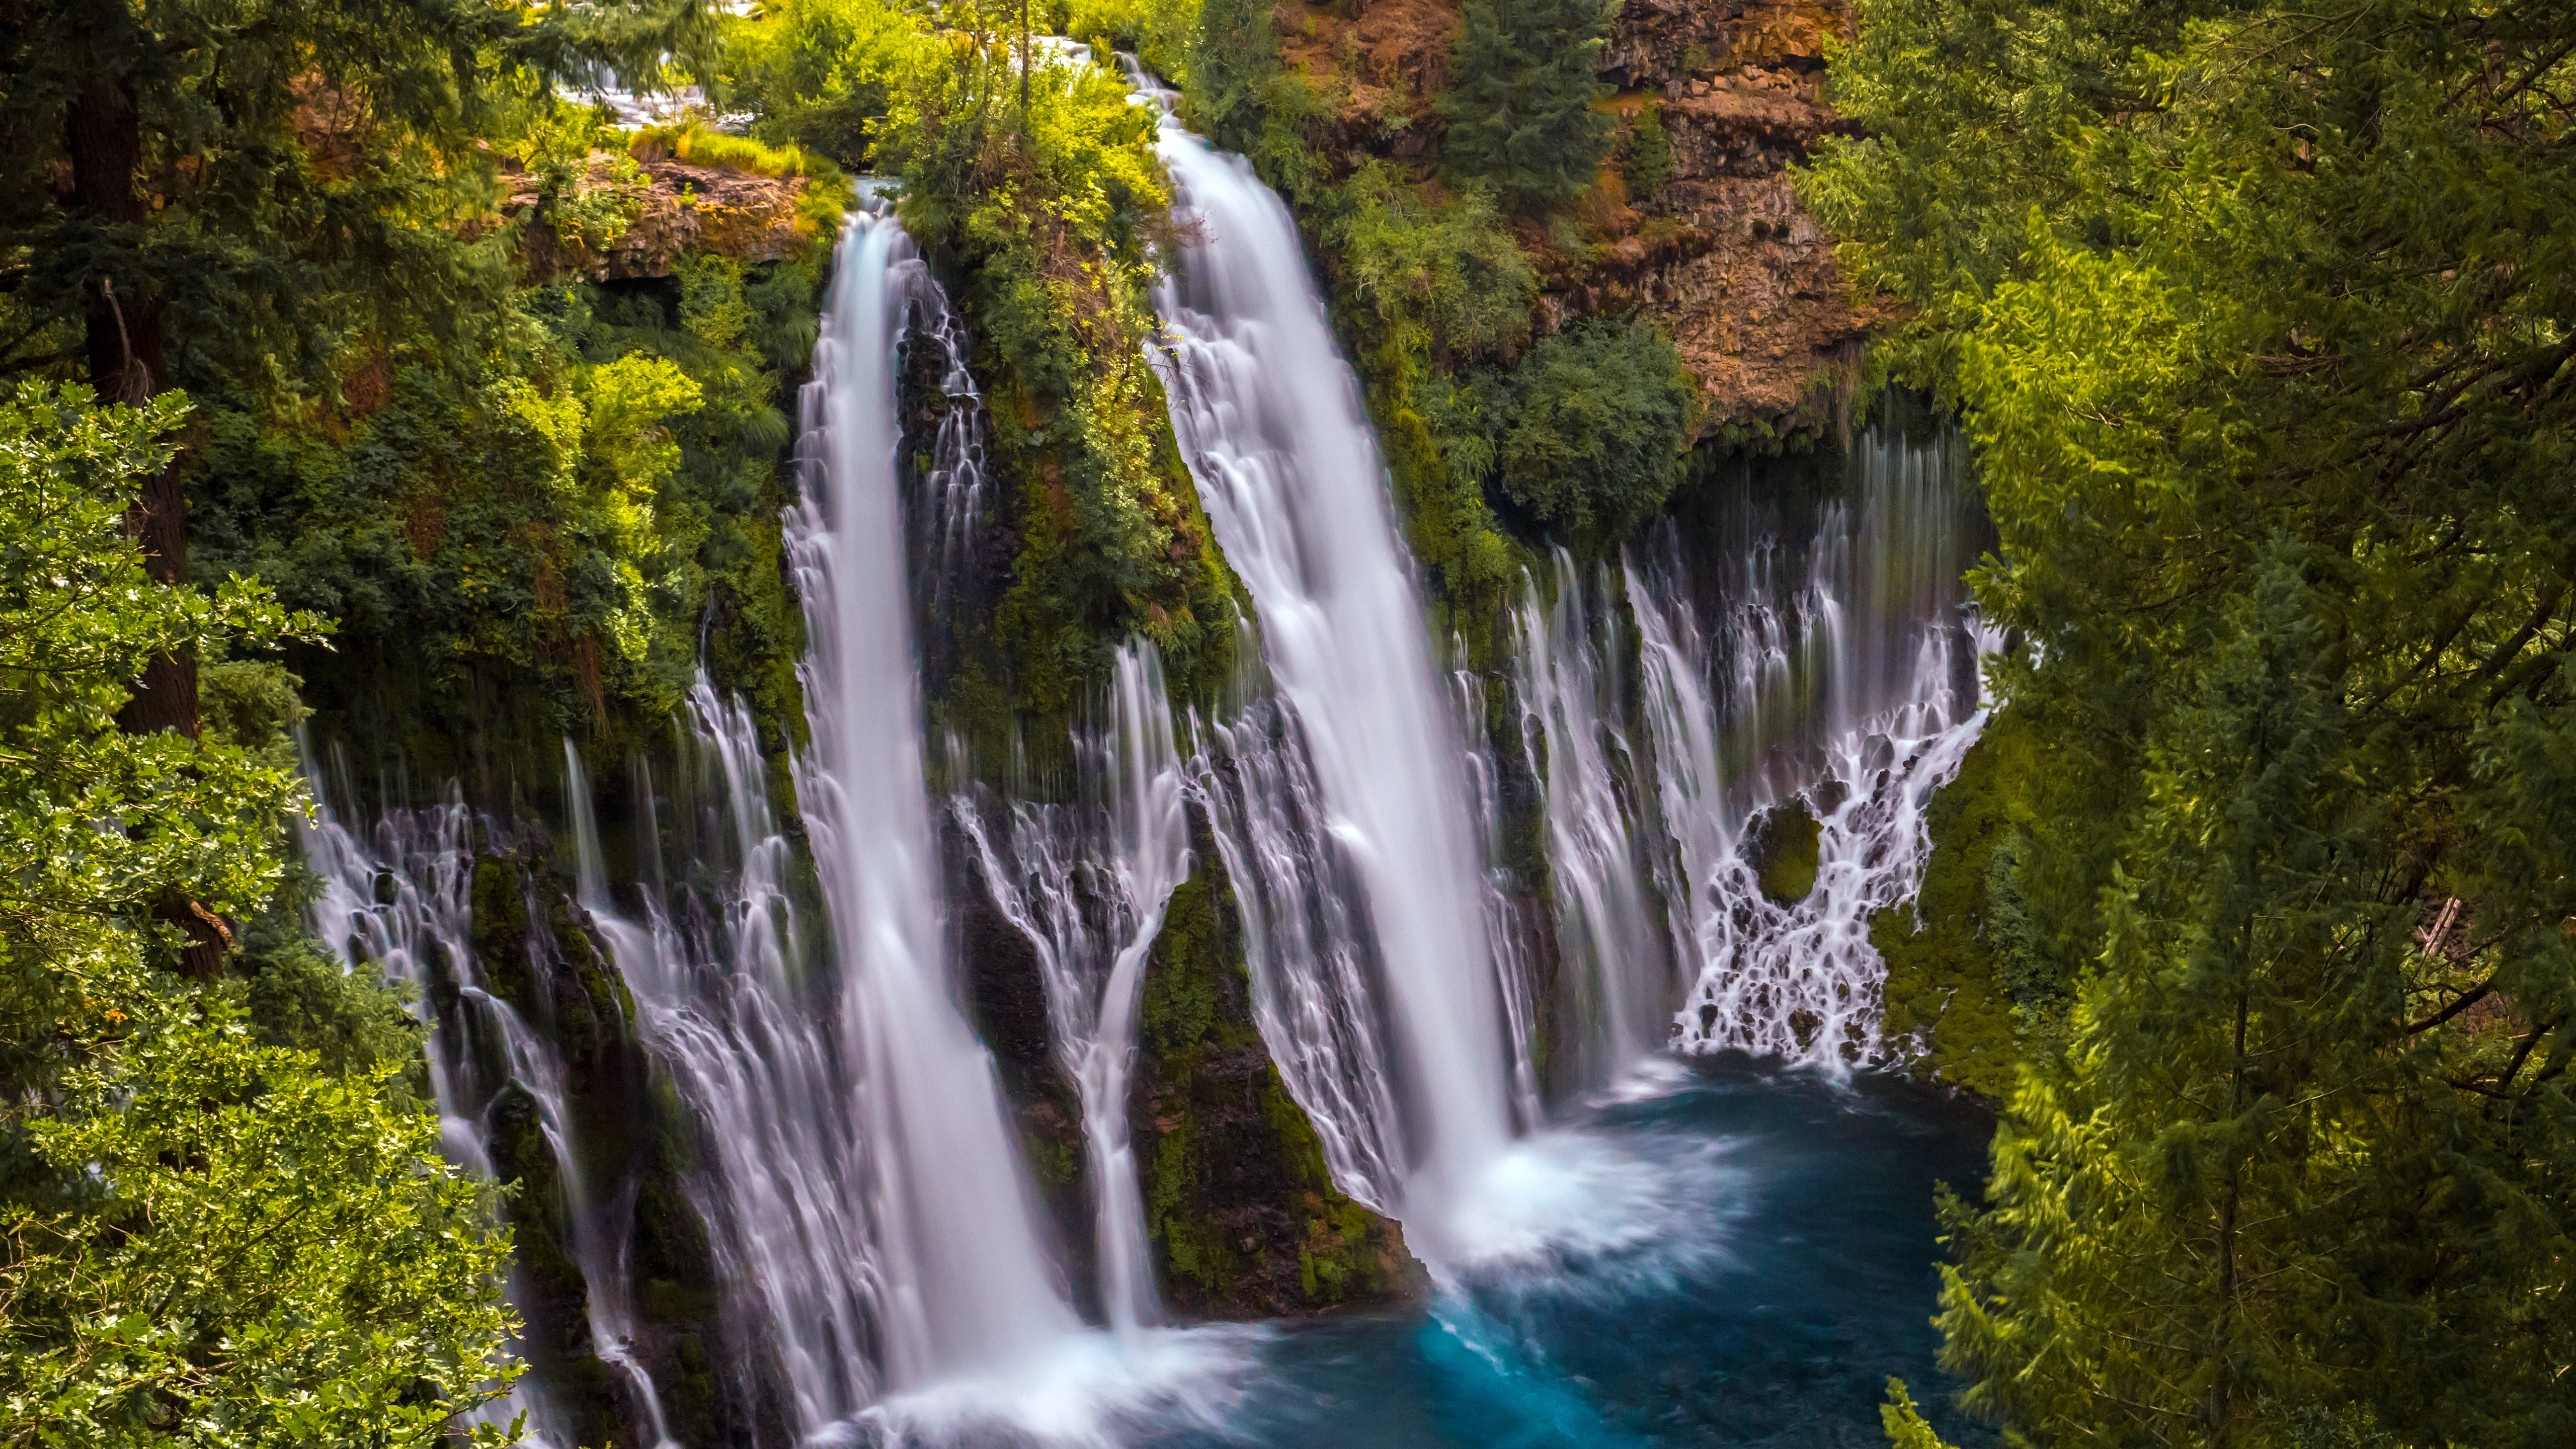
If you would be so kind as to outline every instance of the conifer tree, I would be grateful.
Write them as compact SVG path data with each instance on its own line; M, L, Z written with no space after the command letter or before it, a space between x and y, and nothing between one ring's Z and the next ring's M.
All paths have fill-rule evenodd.
M1435 102L1448 127L1442 146L1443 170L1454 183L1485 182L1515 206L1542 208L1564 203L1590 185L1617 135L1616 122L1593 104L1610 91L1595 74L1607 41L1611 9L1596 0L1468 0L1450 59L1455 82Z
M2576 1107L2566 1077L2576 1053L2576 633L2576 365L2576 157L2564 143L2576 82L2576 11L2379 0L2186 12L2146 0L1878 1L1834 77L1837 102L1868 134L1829 141L1803 189L1861 277L1910 309L1879 355L1960 403L2001 541L1977 586L1988 619L2021 635L1990 677L2061 767L2021 783L2032 842L2010 857L2029 958L2074 999L2062 1033L2033 1033L1982 1200L1947 1205L1955 1253L1940 1323L1967 1402L2031 1445L2553 1445L2576 1438ZM1901 1401L1890 1430L1920 1438Z
M1650 101L1638 110L1628 138L1622 173L1631 199L1641 202L1651 198L1671 184L1675 171L1675 160L1669 137L1660 119L1660 106Z

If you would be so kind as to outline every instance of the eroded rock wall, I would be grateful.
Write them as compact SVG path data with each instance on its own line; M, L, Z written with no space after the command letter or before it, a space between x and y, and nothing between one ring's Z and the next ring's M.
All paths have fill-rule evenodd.
M1630 121L1653 105L1672 145L1673 177L1651 195L1630 195L1623 180L1612 180L1575 210L1584 245L1569 248L1548 226L1524 225L1521 238L1545 285L1535 324L1544 333L1597 313L1639 310L1668 329L1700 383L1707 408L1702 429L1820 427L1855 375L1874 312L1852 297L1826 238L1794 197L1786 169L1841 123L1822 92L1826 47L1855 24L1849 0L1628 0L1617 15L1599 76L1618 91L1606 104ZM1283 58L1333 98L1336 115L1325 144L1337 171L1370 154L1429 170L1442 126L1431 98L1450 83L1447 51L1458 29L1461 0L1375 0L1359 7L1291 0L1276 11Z

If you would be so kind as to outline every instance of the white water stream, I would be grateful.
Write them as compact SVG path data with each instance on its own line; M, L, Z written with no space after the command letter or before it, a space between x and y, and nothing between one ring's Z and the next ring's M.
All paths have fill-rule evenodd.
M1220 545L1253 596L1267 663L1282 705L1296 717L1319 788L1324 827L1361 882L1382 965L1406 1129L1346 1127L1341 1135L1411 1144L1400 1204L1417 1252L1442 1254L1440 1216L1513 1138L1505 1023L1483 908L1483 865L1463 771L1460 729L1443 702L1417 590L1394 529L1385 476L1356 382L1332 339L1289 212L1240 158L1217 153L1166 116L1157 146L1177 185L1177 214L1191 225L1156 300L1168 334L1152 353L1171 404L1172 421Z
M833 930L839 982L831 1024L852 1067L857 1129L866 1149L864 1185L875 1209L882 1363L889 1388L901 1391L957 1374L995 1371L1034 1359L1079 1327L1035 1231L1033 1204L999 1100L993 1062L958 1007L941 920L937 855L923 769L920 684L914 655L898 490L895 364L907 309L930 282L891 216L856 216L842 242L806 402L808 492L790 520L788 549L812 640L803 671L813 745L795 772Z
M429 808L389 810L369 839L343 825L334 810L319 763L307 756L302 768L315 797L315 818L299 826L300 845L321 886L309 913L315 934L349 969L368 968L414 988L416 1015L436 1028L433 991L444 983L467 1010L455 1026L490 1030L498 1038L508 1082L530 1098L564 1199L566 1221L551 1225L583 1279L591 1351L623 1377L658 1449L671 1443L657 1386L632 1350L635 1328L626 1251L627 1202L604 1200L587 1164L567 1099L564 1064L551 1033L534 1030L511 1004L492 993L471 943L476 821L460 799ZM480 1114L489 1108L499 1085L473 1083L474 1042L436 1033L425 1054L447 1156L480 1177L493 1175ZM483 1417L498 1426L524 1411L534 1440L543 1447L570 1442L566 1417L540 1383L525 1380ZM530 941L537 970L550 971L546 941Z
M1080 1093L1097 1242L1101 1301L1111 1327L1124 1338L1160 1316L1128 1119L1128 1085L1135 1052L1145 965L1172 893L1188 876L1190 859L1182 774L1158 655L1141 639L1121 650L1114 666L1105 730L1077 735L1078 795L1064 803L992 802L974 793L954 805L996 904L1038 953L1059 1060Z

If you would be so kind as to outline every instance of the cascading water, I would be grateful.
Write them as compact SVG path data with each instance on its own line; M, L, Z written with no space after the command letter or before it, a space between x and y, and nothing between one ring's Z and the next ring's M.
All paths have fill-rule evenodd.
M548 1036L532 1029L511 1005L491 992L471 944L475 819L460 799L428 809L389 809L369 840L339 822L317 763L307 756L302 769L315 797L315 816L297 827L303 854L320 884L309 914L315 934L351 969L369 969L413 987L416 1011L435 1032L425 1057L448 1156L480 1177L493 1175L481 1118L498 1089L474 1082L475 1031L495 1036L510 1085L529 1096L564 1195L568 1220L557 1226L583 1279L592 1350L626 1379L657 1446L670 1443L657 1386L630 1349L634 1329L619 1214L600 1201L568 1109L563 1061ZM564 1416L539 1383L524 1381L484 1417L497 1425L524 1411L539 1444L569 1443ZM433 1004L441 986L452 989L462 1011L441 1023Z
M1195 723L1202 749L1189 763L1193 791L1209 811L1215 843L1232 886L1242 929L1256 1022L1289 1091L1313 1122L1335 1184L1355 1199L1385 1213L1399 1203L1407 1155L1376 1007L1376 962L1356 874L1327 825L1327 812L1296 717L1248 681L1236 691L1247 700L1232 718ZM1237 657L1249 661L1255 648L1247 627Z
M1103 1308L1113 1329L1126 1336L1159 1317L1137 1171L1129 1141L1128 1092L1146 960L1172 893L1189 874L1189 849L1182 769L1157 652L1139 640L1120 651L1114 668L1106 729L1077 740L1077 798L1062 804L1002 803L965 795L954 804L997 906L1038 952L1058 1056L1079 1090L1089 1162Z
M1917 448L1884 428L1856 444L1848 495L1823 502L1801 554L1773 525L1746 526L1735 557L1717 561L1712 629L1704 631L1688 601L1701 596L1670 532L1599 587L1623 593L1639 634L1647 752L1671 855L1662 872L1674 949L1695 981L1676 1021L1676 1042L1692 1050L1741 1049L1834 1067L1881 1058L1877 1002L1884 966L1867 939L1871 915L1912 896L1929 845L1924 816L1933 792L1952 777L1983 723L1974 666L1985 639L1967 608L1962 579L1981 538L1955 441ZM1796 798L1818 822L1816 882L1803 899L1783 904L1763 896L1752 836L1756 817Z
M1713 553L1660 536L1596 572L1557 556L1518 613L1511 680L1440 673L1364 417L1277 198L1167 120L1161 142L1194 229L1160 298L1172 335L1155 356L1202 499L1263 624L1229 708L1175 725L1150 648L1129 647L1062 799L952 800L996 903L1038 949L1060 1061L1081 1092L1105 1313L1116 1335L1084 1331L1045 1249L990 1062L955 1001L922 745L918 618L974 614L991 530L962 331L890 217L852 221L803 414L805 500L788 518L790 560L809 615L812 751L794 764L830 930L798 907L801 862L746 710L701 680L679 725L671 816L636 759L634 879L612 876L578 750L565 747L579 904L635 998L638 1032L697 1128L698 1168L677 1181L707 1225L733 1358L715 1367L801 1442L1206 1442L1425 1442L1379 1406L1401 1364L1447 1352L1408 1315L1355 1315L1268 1342L1263 1376L1238 1400L1242 1355L1170 1349L1244 1340L1161 1330L1126 1115L1145 960L1190 860L1187 799L1203 806L1238 905L1256 1020L1290 1092L1313 1118L1332 1177L1361 1202L1400 1214L1445 1285L1436 1313L1473 1367L1427 1392L1499 1417L1458 1442L1595 1443L1587 1434L1530 1431L1531 1395L1580 1398L1560 1369L1623 1339L1597 1327L1630 1312L1722 1314L1746 1202L1733 1086L1596 1100L1540 1127L1536 1058L1551 1049L1550 1082L1601 1082L1662 1045L1750 1049L1827 1065L1878 1054L1869 914L1911 892L1923 858L1923 806L1974 738L1973 635L1955 580L1972 532L1951 454L1871 442L1850 491L1806 528L1754 521ZM468 945L475 820L461 806L393 814L369 844L324 818L306 840L326 887L315 924L352 959L445 986L431 1076L458 1160L480 1163L492 1074L506 1067L555 1156L597 1351L625 1377L632 1413L662 1437L655 1387L626 1347L642 1300L622 1237L635 1187L586 1178L549 1023L488 995ZM1761 897L1753 842L1762 812L1799 797L1821 818L1819 883L1794 905ZM897 373L945 391L924 490L898 506ZM1541 781L1554 912L1496 865L1529 779ZM1779 1219L1778 1262L1866 1183ZM1760 1131L1787 1142L1843 1108L1801 1095ZM514 1400L554 1444L565 1421L532 1379ZM1540 998L1541 946L1552 923L1564 999ZM1884 1249L1897 1297L1922 1274L1910 1248ZM1485 756L1466 740L1517 735L1525 755Z
M1218 154L1166 115L1157 146L1178 187L1177 213L1192 224L1156 299L1168 336L1153 351L1182 449L1225 555L1251 590L1278 699L1300 724L1331 834L1360 877L1380 956L1410 1132L1372 1128L1378 1142L1409 1141L1413 1153L1400 1204L1419 1250L1441 1254L1437 1216L1510 1143L1514 1129L1505 1022L1483 907L1483 875L1456 724L1443 704L1414 583L1395 534L1382 464L1355 385L1330 333L1289 212L1239 158Z
M855 1108L858 1068L832 1030L828 986L806 976L805 934L786 886L791 848L775 822L751 717L738 702L721 699L703 678L692 691L680 758L697 768L712 818L702 823L701 874L681 897L645 890L631 913L614 898L602 863L587 781L567 743L578 893L637 1003L639 1025L712 1148L709 1178L696 1186L692 1202L709 1226L733 1320L774 1356L794 1428L808 1436L864 1407L880 1386L872 1366L884 1289L867 1196L852 1189L868 1180L869 1151Z
M1569 555L1560 548L1553 556L1553 599L1534 580L1516 619L1516 685L1524 713L1522 733L1532 773L1543 780L1560 955L1568 983L1578 1079L1588 1084L1604 1083L1667 1044L1672 997L1671 954L1654 894L1657 816L1650 809L1652 767L1634 748L1624 721L1627 652L1616 619L1617 596L1606 577L1588 589Z
M889 1386L901 1391L958 1373L999 1370L1035 1357L1079 1326L1037 1238L1030 1199L998 1099L993 1063L954 1001L940 917L937 856L924 778L919 675L913 651L895 458L897 350L913 305L935 305L936 290L891 215L854 216L843 240L805 405L806 498L790 517L788 549L813 641L803 670L814 746L795 771L836 943L839 986L830 1024L853 1069L855 1129L865 1146L866 1182L882 1288L879 1349Z

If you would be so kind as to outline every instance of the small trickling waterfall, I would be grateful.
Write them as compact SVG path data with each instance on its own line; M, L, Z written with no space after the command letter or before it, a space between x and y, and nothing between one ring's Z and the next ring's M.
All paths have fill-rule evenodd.
M318 763L307 757L303 769L317 800L314 818L298 827L303 852L321 887L309 912L316 935L352 968L366 967L413 986L416 1012L434 1029L426 1064L448 1156L479 1176L492 1176L487 1117L504 1091L517 1090L530 1099L563 1196L567 1220L555 1226L583 1280L592 1352L622 1376L658 1447L670 1443L657 1386L631 1350L635 1324L628 1286L621 1204L603 1200L568 1107L565 1066L550 1034L534 1029L510 1003L493 994L471 942L474 851L483 829L463 803L388 811L369 837L340 822ZM569 1444L572 1431L543 1384L527 1379L485 1416L497 1425L524 1411L540 1445ZM479 1068L486 1032L497 1047L504 1079L491 1082ZM446 995L457 1011L443 1018L436 1005Z
M1544 780L1549 860L1555 888L1556 932L1571 1019L1566 1044L1575 1054L1574 1079L1588 1085L1607 1081L1668 1041L1673 956L1661 923L1656 888L1660 815L1653 808L1654 762L1639 755L1625 722L1634 669L1616 613L1623 602L1610 575L1585 580L1563 549L1553 553L1553 599L1535 578L1516 618L1516 685L1524 712L1521 730L1532 774Z
M640 1028L712 1149L705 1178L693 1186L693 1204L707 1224L729 1294L728 1315L774 1355L794 1425L808 1435L864 1406L879 1387L872 1366L882 1288L868 1199L851 1187L865 1181L869 1149L855 1112L856 1069L830 1025L828 986L808 974L807 936L786 886L791 850L775 821L750 714L701 680L692 693L679 751L706 819L687 822L699 844L692 878L665 891L642 890L625 907L609 888L579 754L566 744L579 897L637 1003ZM647 810L655 803L648 778L636 794Z
M1057 1052L1080 1095L1099 1255L1100 1294L1111 1327L1124 1336L1160 1318L1128 1121L1128 1084L1135 1051L1145 963L1171 896L1189 873L1189 847L1181 765L1158 655L1141 639L1122 649L1115 663L1104 730L1076 734L1078 784L1074 800L1060 803L997 802L979 790L954 803L996 905L1038 953Z
M1933 792L1953 776L1983 722L1974 665L1984 642L1961 581L1982 536L1955 442L1915 446L1884 428L1857 440L1845 490L1818 503L1812 519L1757 517L1740 501L1716 548L1689 549L1669 523L1632 550L1623 565L1584 577L1560 554L1549 587L1534 579L1520 618L1519 682L1534 745L1545 744L1548 817L1560 939L1581 1000L1598 1001L1608 1019L1581 1012L1598 1047L1630 1056L1665 1043L1646 1023L1669 1021L1670 1043L1691 1050L1741 1049L1836 1068L1886 1056L1876 1030L1883 965L1868 940L1871 915L1912 896L1928 846L1924 816ZM1759 816L1795 801L1817 821L1817 880L1802 900L1777 902L1762 894L1754 836ZM1677 1005L1660 963L1678 959L1689 994ZM1655 939L1658 899L1670 945ZM1633 656L1637 677L1614 677Z
M1355 868L1327 825L1327 811L1297 717L1262 690L1246 688L1246 702L1232 718L1199 722L1196 732L1204 747L1189 763L1193 789L1207 807L1241 920L1256 1020L1290 1093L1312 1119L1335 1183L1352 1197L1384 1213L1399 1204L1408 1157L1377 1009L1377 959ZM1245 638L1241 657L1251 658L1253 640Z
M1443 701L1412 574L1396 537L1382 463L1353 378L1331 337L1288 210L1241 159L1217 153L1166 116L1157 147L1176 181L1179 213L1193 224L1156 299L1168 336L1152 353L1170 401L1174 427L1220 544L1252 594L1278 703L1298 720L1330 834L1360 878L1379 953L1408 1128L1341 1129L1411 1147L1402 1199L1409 1227L1464 1188L1513 1136L1505 1021L1483 907L1483 866L1461 763L1460 730ZM1415 1247L1439 1254L1436 1229L1414 1233Z
M891 216L859 216L845 235L805 403L807 496L790 520L788 545L812 640L804 671L813 749L797 762L796 779L831 920L839 980L830 1022L848 1062L866 1174L839 1184L845 1194L862 1184L872 1207L882 1296L879 1348L889 1388L908 1389L957 1372L990 1371L1028 1360L1079 1327L1034 1229L1032 1202L998 1098L993 1063L955 1001L941 920L938 860L924 775L919 676L913 646L895 458L897 349L910 307L937 294Z

